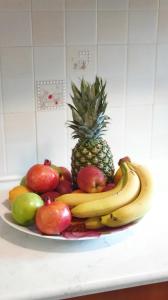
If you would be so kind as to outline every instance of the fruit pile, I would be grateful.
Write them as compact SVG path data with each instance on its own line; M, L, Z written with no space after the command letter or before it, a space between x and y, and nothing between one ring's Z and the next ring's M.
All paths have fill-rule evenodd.
M123 226L131 223L143 217L150 208L152 189L152 182L150 173L144 166L133 163L128 157L120 159L118 168L111 183L107 183L107 179L101 170L92 165L81 168L77 175L77 181L78 189L73 189L72 177L70 171L64 167L57 167L53 165L47 160L42 164L36 164L29 169L26 175L22 180L20 185L10 190L9 197L13 219L20 225L28 226L34 223L40 233L50 235L63 235L67 237L75 232L76 235L81 232L83 236L91 234L99 234L105 230Z
M34 222L39 231L44 234L62 234L66 237L75 232L75 236L81 231L85 235L97 234L108 228L124 226L141 218L149 210L152 188L151 177L149 172L143 166L132 163L128 157L120 160L118 169L116 173L114 168L113 157L110 147L102 137L107 127L110 118L105 113L107 104L106 84L101 78L97 77L92 85L83 79L82 80L79 88L72 82L72 104L67 104L71 110L73 120L68 122L68 126L72 131L72 137L78 141L72 150L71 163L71 172L64 167L58 167L52 164L49 160L45 160L44 164L37 164L31 167L21 182L21 186L14 188L9 194L9 198L12 203L12 214L15 221L19 224L26 226Z

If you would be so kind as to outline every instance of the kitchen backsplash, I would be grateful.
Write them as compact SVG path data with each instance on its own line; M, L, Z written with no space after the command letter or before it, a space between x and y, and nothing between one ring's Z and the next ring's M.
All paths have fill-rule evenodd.
M105 137L110 145L113 153L115 162L124 155L128 155L141 163L144 159L151 159L167 158L168 148L168 0L52 0L0 0L0 178L9 175L18 175L22 176L31 165L37 162L42 162L45 158L49 158L56 164L70 167L71 150L75 143L71 136L71 131L67 129L66 122L72 116L66 103L71 102L71 81L79 83L82 77L92 82L97 74L107 81L108 106L107 111L112 120Z

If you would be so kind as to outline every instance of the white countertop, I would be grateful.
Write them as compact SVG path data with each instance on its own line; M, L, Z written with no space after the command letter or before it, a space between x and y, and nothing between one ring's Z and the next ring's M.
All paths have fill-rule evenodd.
M86 241L68 241L50 240L31 236L10 227L0 217L0 299L5 300L18 300L45 299L50 300L63 299L100 292L157 282L168 281L168 195L167 191L168 187L166 173L168 165L168 160L165 167L164 163L157 163L149 165L155 179L155 190L152 209L140 222L126 230L108 236ZM0 195L0 210L3 211L8 188L17 184L11 181L8 183L0 183L1 190Z

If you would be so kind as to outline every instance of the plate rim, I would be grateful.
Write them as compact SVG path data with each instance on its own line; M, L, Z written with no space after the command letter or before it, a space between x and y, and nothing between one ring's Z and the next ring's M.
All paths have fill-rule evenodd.
M33 236L46 239L53 240L71 241L75 241L88 240L97 239L106 235L102 233L98 236L94 236L82 237L77 238L73 237L67 238L63 236L55 235L45 235L31 231L28 227L24 226L22 226L13 222L9 221L5 216L7 214L12 215L10 211L5 211L7 212L2 212L0 215L3 221L11 227L19 231L20 232Z

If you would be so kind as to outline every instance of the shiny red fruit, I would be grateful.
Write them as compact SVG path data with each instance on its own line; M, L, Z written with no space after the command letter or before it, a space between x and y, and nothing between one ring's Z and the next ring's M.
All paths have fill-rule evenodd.
M66 168L61 166L59 167L60 166L51 165L51 167L55 169L59 174L60 181L62 180L66 180L70 182L72 182L72 176L70 171Z
M106 179L104 174L100 169L95 166L91 165L81 168L77 176L77 182L79 189L80 189L85 192L93 193L97 192L101 192L104 188L106 184Z
M30 168L26 176L26 185L33 191L37 193L44 193L46 192L55 190L59 182L59 175L57 171L52 169L50 166L42 164L36 164Z
M61 180L58 185L56 191L61 194L65 194L73 192L72 191L72 186L71 182L70 182L66 180Z
M44 205L37 210L35 222L37 227L40 232L44 234L51 235L59 234L65 230L71 223L71 213L69 207L65 204L61 202L51 202L49 199Z
M116 183L109 183L104 187L103 192L106 191L113 189L116 185L114 184Z
M60 193L59 193L55 191L50 191L52 192L46 192L40 195L41 197L44 201L48 199L51 199L49 200L54 201L56 198L60 196Z

